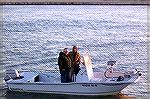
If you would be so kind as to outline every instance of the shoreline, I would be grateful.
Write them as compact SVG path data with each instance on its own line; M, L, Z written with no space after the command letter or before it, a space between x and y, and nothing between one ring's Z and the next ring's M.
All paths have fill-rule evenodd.
M61 1L55 0L56 1L52 0L45 0L41 1L37 0L33 1L34 0L29 1L15 0L10 0L12 1L8 0L6 1L2 0L1 2L0 0L0 5L150 5L150 4L149 0L127 0L123 1L119 0L80 0L82 1L74 0L69 0L71 1L63 0L59 0Z
M76 3L72 2L74 3L70 2L66 3L62 2L64 3L50 2L0 2L0 5L150 5L150 4L148 4L142 3L144 4L140 3L142 4L136 3L138 4L134 3Z

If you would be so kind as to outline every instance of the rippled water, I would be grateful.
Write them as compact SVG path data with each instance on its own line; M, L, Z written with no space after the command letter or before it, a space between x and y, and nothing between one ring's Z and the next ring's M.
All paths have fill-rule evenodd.
M22 6L16 5L4 5L3 8L3 45L0 46L0 49L3 53L3 57L0 61L1 85L5 84L4 83L3 78L4 71L8 68L15 68L19 70L24 69L47 70L54 69L58 69L57 60L59 52L64 48L67 47L71 50L73 45L77 45L79 49L81 55L88 51L91 55L93 66L103 71L105 70L107 61L112 60L117 60L117 67L124 69L130 69L137 68L142 74L141 80L138 83L130 85L121 92L123 95L137 97L148 97L147 82L148 67L147 44L147 6L117 6L87 5L23 5ZM16 98L13 93L13 96L10 92L9 94L3 94L3 98L9 99L9 96ZM28 97L36 98L36 95L24 95L20 95ZM42 94L38 97L50 97ZM56 98L60 96L55 96ZM109 98L113 98L110 96Z

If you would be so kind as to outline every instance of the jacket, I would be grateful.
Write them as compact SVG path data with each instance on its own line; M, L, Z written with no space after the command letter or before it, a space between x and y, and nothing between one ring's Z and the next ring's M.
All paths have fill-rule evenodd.
M77 53L69 52L69 53L68 57L69 56L71 60L71 67L75 69L77 67L79 67L80 61L80 55L77 51Z
M60 52L59 55L58 59L58 63L60 71L62 71L62 69L63 69L67 70L71 68L71 61L69 57L62 52Z

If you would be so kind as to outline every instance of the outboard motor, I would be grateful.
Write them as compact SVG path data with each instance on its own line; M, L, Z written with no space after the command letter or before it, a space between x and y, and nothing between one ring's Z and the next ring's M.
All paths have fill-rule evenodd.
M15 69L9 69L7 70L6 71L6 75L4 79L6 81L10 80L11 79L16 79L20 78L18 71Z

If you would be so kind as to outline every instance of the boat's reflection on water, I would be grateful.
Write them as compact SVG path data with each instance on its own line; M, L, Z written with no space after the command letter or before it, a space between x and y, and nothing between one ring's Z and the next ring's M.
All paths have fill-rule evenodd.
M37 93L30 93L16 92L12 92L8 91L7 93L6 91L5 98L6 99L134 99L137 97L128 96L124 94L120 93L116 95L104 96L89 96L91 95L87 96L85 96L75 95L77 96L73 95L65 95L51 94L45 94L41 93L43 94L39 93L41 94Z

